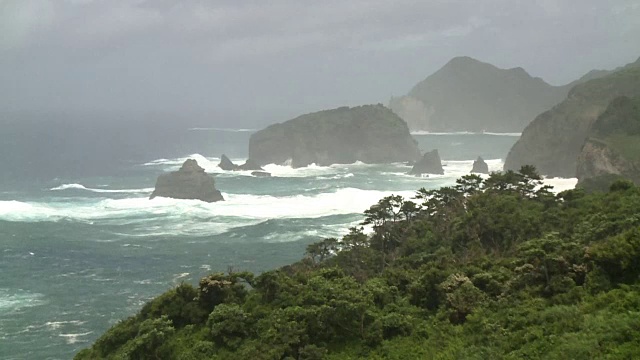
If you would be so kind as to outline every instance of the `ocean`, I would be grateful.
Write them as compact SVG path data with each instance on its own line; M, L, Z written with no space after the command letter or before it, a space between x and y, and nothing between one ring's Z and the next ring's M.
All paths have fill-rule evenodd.
M300 260L307 244L328 237L339 236L363 220L362 212L386 195L397 194L410 198L420 187L435 188L454 183L455 179L469 172L475 158L482 156L493 170L500 170L510 148L518 138L518 134L414 134L423 151L438 149L443 160L445 175L420 178L405 175L410 168L404 164L370 165L361 163L324 167L314 166L298 169L276 165L265 166L272 178L253 178L249 172L225 172L216 167L223 152L239 164L246 159L249 137L254 130L195 127L178 124L162 127L120 125L106 126L63 124L14 123L3 127L0 137L0 314L0 359L70 359L79 350L88 346L112 325L138 311L145 302L181 282L195 283L207 273L231 269L260 272ZM227 201L210 204L194 201L159 198L148 200L158 174L178 169L186 158L193 158L216 178L216 185ZM548 180L562 189L575 185L573 178Z

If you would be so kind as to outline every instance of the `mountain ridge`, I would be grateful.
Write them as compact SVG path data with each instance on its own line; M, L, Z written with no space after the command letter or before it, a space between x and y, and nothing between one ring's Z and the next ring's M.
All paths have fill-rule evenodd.
M589 72L579 79L563 86L555 86L548 83L541 78L532 76L522 67L503 69L491 64L466 56L458 56L447 62L444 66L415 85L406 96L392 97L388 106L406 121L412 131L432 131L436 132L461 131L521 132L537 115L559 103L566 97L570 89L577 84L604 75L606 71L596 70Z

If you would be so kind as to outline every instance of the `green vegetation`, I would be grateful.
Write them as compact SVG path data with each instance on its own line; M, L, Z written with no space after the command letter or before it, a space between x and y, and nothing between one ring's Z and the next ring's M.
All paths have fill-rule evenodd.
M597 120L592 127L591 138L599 140L610 147L629 161L640 161L640 97L631 98L623 96L615 99L610 103L607 109Z
M251 135L249 146L249 158L261 165L273 163L280 164L290 162L292 167L303 167L314 163L318 165L347 164L359 161L367 163L383 163L413 161L420 158L420 152L416 142L411 136L406 123L393 112L380 104L359 106L351 108L345 107L305 114L283 123L271 125Z
M505 161L505 170L516 170L526 164L534 165L542 174L557 177L574 177L579 164L578 160L584 146L589 137L604 138L601 136L592 136L591 132L593 124L609 109L609 113L618 113L617 119L626 124L629 119L626 115L633 113L632 106L627 107L620 103L616 106L616 99L623 96L631 98L640 97L640 58L637 61L604 76L577 85L571 89L566 99L551 109L537 116L527 127L509 153ZM628 134L626 127L620 127L620 122L612 119L611 125L604 125L615 131Z
M341 239L330 238L309 246L306 258L294 264L256 276L249 273L211 274L200 281L197 287L185 283L147 303L137 315L121 322L104 334L92 347L77 354L76 359L488 359L634 359L640 351L640 189L628 181L616 181L608 192L588 194L578 188L554 195L530 166L517 172L494 173L485 180L475 175L461 177L455 186L432 190L420 189L412 201L396 196L385 197L366 211L364 223L373 227L371 236L354 227Z

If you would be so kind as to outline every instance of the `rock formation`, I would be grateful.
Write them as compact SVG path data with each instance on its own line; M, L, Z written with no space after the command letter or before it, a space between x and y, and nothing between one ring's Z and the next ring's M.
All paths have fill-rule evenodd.
M487 174L489 173L488 164L484 161L482 157L479 157L474 161L471 173L478 173Z
M263 171L262 167L254 161L252 159L248 159L243 165L237 165L232 162L224 153L221 157L221 160L218 166L223 170L228 171L241 171L239 170L248 171Z
M239 166L238 168L239 170L252 171L263 171L263 168L253 160L252 159L248 159L244 164Z
M421 159L415 164L409 174L419 176L423 174L438 174L442 175L444 172L439 154L437 150L432 150L432 151L425 153Z
M386 107L379 104L351 108L345 107L303 115L281 124L275 124L255 133L251 137L249 147L249 157L259 165L274 164L289 164L293 167L303 167L314 163L323 166L334 164L347 164L359 161L366 163L384 163L412 161L418 159L420 155L416 141L412 138L405 122Z
M271 173L263 171L255 171L251 173L252 176L259 177L270 177L272 176Z
M575 86L564 101L551 109L541 114L526 128L518 142L512 147L505 161L505 170L516 170L525 165L534 165L542 175L571 178L576 176L577 160L592 125L598 117L602 114L613 99L620 96L640 96L640 59L634 63L630 64L607 75Z
M157 180L155 188L149 199L152 199L158 196L179 199L194 199L209 202L223 201L224 200L221 194L215 187L215 182L213 177L205 173L204 169L197 164L196 160L191 159L187 159L178 171L160 175Z
M640 97L632 99L627 97L621 97L613 100L605 111L594 123L577 160L577 175L580 185L606 190L612 181L618 178L623 178L640 184Z
M595 77L602 76L603 72L593 71L577 81L563 86L552 86L540 79L530 76L523 68L501 69L468 57L455 57L439 70L416 85L406 96L396 97L390 100L389 107L407 122L411 131L427 131L438 132L465 131L520 132L540 113L550 108L564 99L572 86Z
M231 161L224 153L221 157L221 160L218 166L220 168L223 170L228 171L234 171L238 169L238 166Z

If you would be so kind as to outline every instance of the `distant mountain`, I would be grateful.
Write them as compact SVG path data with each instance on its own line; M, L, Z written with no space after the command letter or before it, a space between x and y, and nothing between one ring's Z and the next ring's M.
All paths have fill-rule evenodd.
M518 169L523 165L535 165L541 174L552 176L567 177L576 177L577 159L588 136L592 125L607 108L612 100L621 96L635 97L640 95L640 58L637 61L609 73L605 76L587 81L572 88L565 100L550 110L541 114L531 123L527 126L519 140L510 151L505 163L505 169L510 170Z
M541 79L530 76L523 68L502 69L469 57L456 57L448 62L445 66L419 83L405 96L390 99L389 107L406 121L412 131L463 131L520 132L539 114L555 105L564 99L571 88L578 83L603 75L603 71L592 71L579 80L564 86L552 86Z
M306 114L280 124L274 124L251 135L249 147L249 158L260 165L289 163L292 167L303 167L314 164L325 166L333 164L347 164L359 161L367 163L386 163L418 160L420 154L417 144L411 136L406 123L386 107L379 104L349 108L345 107Z
M608 190L610 184L618 178L624 178L640 185L640 97L631 98L623 96L615 99L610 103L607 109L593 124L577 161L577 175L580 185L589 189Z

